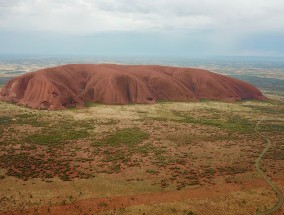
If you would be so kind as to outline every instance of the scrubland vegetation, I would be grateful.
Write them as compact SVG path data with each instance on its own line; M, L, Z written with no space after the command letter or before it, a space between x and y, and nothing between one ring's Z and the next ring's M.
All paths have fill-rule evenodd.
M232 212L238 207L241 214L252 214L274 204L275 197L256 172L254 165L255 160L264 147L263 140L253 131L258 120L263 119L259 130L269 138L273 145L265 157L262 164L264 170L283 190L284 164L284 149L283 145L284 133L284 104L275 100L266 102L250 101L227 103L208 101L196 103L174 103L162 102L152 105L109 106L96 104L88 104L89 108L58 111L39 111L0 102L0 212L16 210L23 212L30 207L35 212L45 211L52 213L55 205L69 206L71 211L89 214L95 213L110 214L148 214L153 210L158 214L206 214L201 206L210 208L213 215L217 210L228 210ZM90 204L75 203L96 197L97 205L89 208ZM141 198L149 199L149 205L138 206ZM159 200L151 201L147 194L155 194ZM123 200L123 196L136 203L132 205ZM173 192L169 201L165 196L166 192ZM163 197L165 202L171 202L168 206L163 205ZM191 200L191 193L197 197ZM126 204L121 205L119 201Z

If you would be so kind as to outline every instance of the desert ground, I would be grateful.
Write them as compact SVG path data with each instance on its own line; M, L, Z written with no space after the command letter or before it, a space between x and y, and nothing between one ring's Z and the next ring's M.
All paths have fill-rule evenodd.
M242 64L230 65L207 64L203 66L193 65L201 68L246 80L258 87L271 100L265 101L244 101L231 103L208 101L184 103L180 102L161 102L150 105L103 105L89 102L86 108L55 111L35 110L10 103L0 102L0 214L128 214L156 214L161 215L168 214L195 215L235 214L244 215L259 213L274 206L278 200L274 192L256 170L255 161L266 146L266 140L255 131L258 122L257 131L271 141L271 146L261 163L261 167L277 187L284 193L284 107L283 68ZM37 59L18 61L0 61L0 87L8 80L20 74L46 67L59 65L58 62ZM274 214L282 215L284 211L283 207Z
M89 103L87 108L56 111L35 110L8 103L0 102L0 213L5 214L207 214L254 214L274 206L278 198L255 169L255 161L265 146L265 140L255 132L255 126L261 120L257 130L270 139L272 145L261 164L264 171L279 188L284 192L284 149L283 145L284 133L284 107L280 96L267 95L272 99L268 101L246 101L230 103L207 101L187 103L175 102L161 102L150 105L105 105ZM283 214L283 207L276 214Z

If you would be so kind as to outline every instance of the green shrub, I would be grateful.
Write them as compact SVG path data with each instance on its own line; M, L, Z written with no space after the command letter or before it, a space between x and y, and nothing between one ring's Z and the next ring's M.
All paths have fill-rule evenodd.
M145 171L148 173L153 174L155 174L159 172L153 169L149 169Z
M186 113L174 111L172 112L177 116L183 118L177 121L188 123L199 124L213 126L223 129L233 132L237 132L246 133L254 131L255 124L246 119L243 118L237 115L233 115L227 116L226 115L224 119L218 118L204 118L200 117L198 118L194 118L189 115Z

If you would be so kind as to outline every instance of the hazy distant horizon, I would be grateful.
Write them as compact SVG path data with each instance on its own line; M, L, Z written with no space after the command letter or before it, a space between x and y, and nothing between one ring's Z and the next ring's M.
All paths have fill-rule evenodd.
M28 65L32 64L39 65L45 67L68 64L109 64L120 64L153 65L175 66L180 67L185 67L210 68L215 66L219 66L219 70L226 70L226 67L231 67L240 68L244 67L253 69L254 68L259 68L263 69L265 68L284 69L284 57L250 56L186 56L138 56L132 55L124 56L120 56L86 55L10 55L0 54L0 64L9 64Z

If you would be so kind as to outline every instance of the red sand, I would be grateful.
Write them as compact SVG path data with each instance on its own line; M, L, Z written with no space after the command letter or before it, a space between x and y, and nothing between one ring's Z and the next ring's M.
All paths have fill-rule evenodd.
M101 198L94 198L78 200L72 203L64 205L51 206L47 206L41 207L37 210L38 214L68 215L83 214L109 214L105 211L117 209L119 212L119 208L126 208L131 206L140 205L149 205L163 203L168 203L193 199L195 200L200 199L204 199L208 200L220 197L225 196L229 193L233 193L237 191L254 189L257 188L263 188L268 186L263 179L255 179L257 180L248 181L241 184L236 184L232 183L228 184L223 184L207 186L196 188L191 188L177 191L177 190L170 191L145 194L132 195L120 196L116 196ZM15 215L32 214L35 212L35 208L31 208L21 211L13 211L3 214L13 214ZM283 208L274 214L277 215L283 214ZM283 184L283 179L278 179L277 183Z
M54 110L67 108L73 106L84 106L86 102L95 102L107 104L150 103L154 103L159 100L176 101L197 101L201 99L206 99L224 101L235 101L245 99L251 99L262 100L266 99L258 89L248 83L229 77L213 73L205 70L189 68L182 68L159 66L139 66L103 64L93 65L75 64L71 64L37 71L22 75L11 80L3 87L0 93L0 100L5 101L10 101L33 108Z

